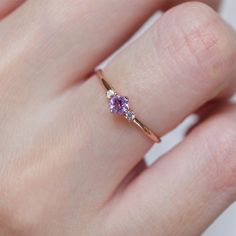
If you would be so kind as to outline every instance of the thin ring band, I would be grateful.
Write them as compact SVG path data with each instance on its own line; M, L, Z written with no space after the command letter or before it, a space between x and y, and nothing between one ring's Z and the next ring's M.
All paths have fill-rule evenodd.
M106 90L107 97L109 100L110 111L113 113L117 114L122 115L130 122L132 122L142 130L146 136L147 136L153 141L157 143L161 142L161 138L153 132L138 119L135 115L133 111L129 109L128 98L117 94L117 93L114 89L107 81L102 70L100 69L96 71L95 70L96 75L102 82Z

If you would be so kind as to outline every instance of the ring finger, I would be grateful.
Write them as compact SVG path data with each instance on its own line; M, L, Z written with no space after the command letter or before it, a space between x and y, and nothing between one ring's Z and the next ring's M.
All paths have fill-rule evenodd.
M188 3L175 8L167 13L140 39L114 59L104 71L111 85L123 95L129 95L131 105L139 117L159 135L163 135L180 123L185 117L228 88L235 73L235 57L236 53L235 34L218 16L215 12L205 5L198 3ZM107 179L108 189L111 193L127 174L143 157L146 151L150 148L151 144L138 129L110 114L107 108L107 103L101 83L96 77L92 77L81 86L74 94L77 102L81 96L84 100L80 104L80 115L84 120L84 135L91 143L90 151L86 150L85 154L88 162L96 162L96 168L90 167L92 172L99 172L97 176ZM87 104L92 104L88 108Z

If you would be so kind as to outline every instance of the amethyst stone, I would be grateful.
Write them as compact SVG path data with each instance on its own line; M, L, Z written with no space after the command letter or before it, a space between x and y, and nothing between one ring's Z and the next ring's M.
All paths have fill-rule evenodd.
M112 113L121 114L119 115L123 114L128 111L129 107L128 100L129 99L123 96L117 95L116 95L114 96L110 99L109 106Z

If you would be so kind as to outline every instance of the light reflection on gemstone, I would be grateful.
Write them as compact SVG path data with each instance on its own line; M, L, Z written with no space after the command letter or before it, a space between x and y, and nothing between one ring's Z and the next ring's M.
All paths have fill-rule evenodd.
M128 100L126 97L118 95L115 95L111 97L109 104L110 109L112 113L120 114L120 115L124 114L128 111L129 107Z
M135 119L135 115L133 111L128 110L125 114L125 118L129 121L133 121Z
M108 90L106 94L107 94L107 98L110 99L115 95L115 92L112 90Z

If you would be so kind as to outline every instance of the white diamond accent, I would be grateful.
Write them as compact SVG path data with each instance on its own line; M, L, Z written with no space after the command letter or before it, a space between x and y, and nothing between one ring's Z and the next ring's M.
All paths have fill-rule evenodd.
M107 98L110 99L115 95L115 92L112 90L108 90L106 94L107 94Z
M129 112L128 110L125 114L125 118L129 121L133 121L135 119L135 115L134 112L129 110Z

